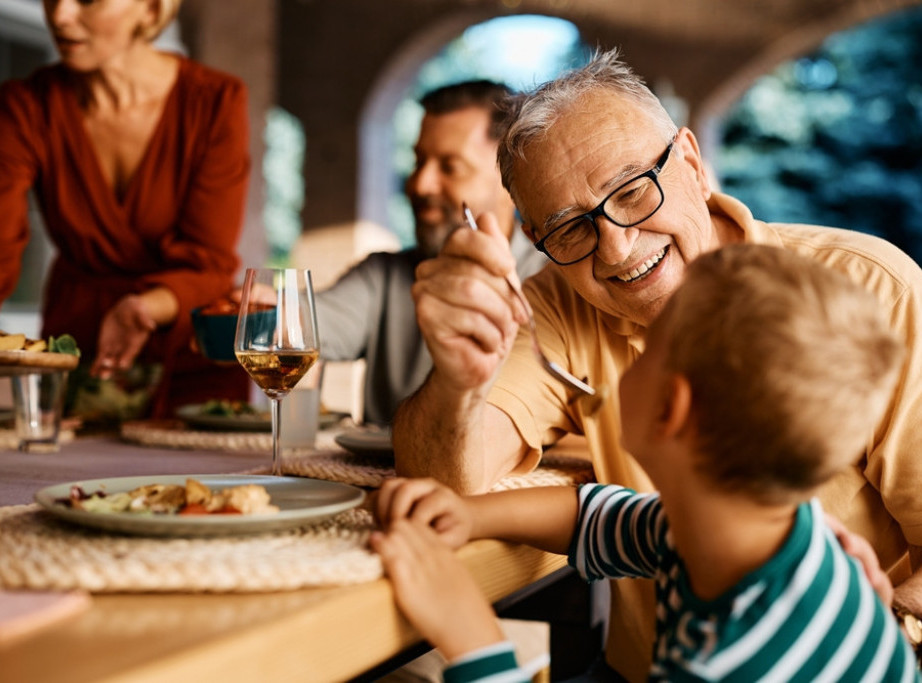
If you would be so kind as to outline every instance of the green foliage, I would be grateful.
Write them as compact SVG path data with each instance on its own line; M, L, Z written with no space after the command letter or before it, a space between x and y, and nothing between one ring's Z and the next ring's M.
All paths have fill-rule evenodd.
M267 112L264 136L266 147L263 159L263 177L265 181L266 200L263 211L263 217L270 249L267 267L287 267L289 263L289 253L301 231L301 219L300 214L304 204L304 184L302 172L306 147L304 128L298 119L283 109L276 107Z
M814 53L785 64L756 83L725 119L723 145L716 162L723 189L748 204L758 219L831 225L877 234L893 242L922 264L922 71L922 8L913 8L829 37Z

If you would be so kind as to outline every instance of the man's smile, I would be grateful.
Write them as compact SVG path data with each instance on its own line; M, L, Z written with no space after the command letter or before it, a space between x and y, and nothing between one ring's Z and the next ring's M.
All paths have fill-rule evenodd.
M669 250L668 244L659 251L635 268L627 272L612 276L618 280L625 283L630 283L638 280L646 276L660 264Z

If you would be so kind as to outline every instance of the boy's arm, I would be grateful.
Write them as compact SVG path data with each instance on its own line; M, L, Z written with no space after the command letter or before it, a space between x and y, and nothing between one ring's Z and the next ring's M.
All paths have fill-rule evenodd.
M433 479L392 479L385 482L377 494L373 508L380 523L386 528L397 520L408 519L433 528L447 545L456 548L475 538L497 538L527 544L554 553L567 554L574 531L578 513L578 490L570 487L548 487L521 489L474 496L462 497L449 488Z
M472 513L471 538L496 538L529 545L553 553L567 555L575 529L578 515L578 493L575 487L542 487L506 491L465 498Z

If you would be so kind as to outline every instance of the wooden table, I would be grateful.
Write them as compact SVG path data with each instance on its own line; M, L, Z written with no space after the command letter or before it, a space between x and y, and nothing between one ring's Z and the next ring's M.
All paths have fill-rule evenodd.
M162 594L94 595L90 610L0 650L0 682L151 681L333 681L354 678L419 643L419 636L399 614L388 582L383 579L355 586L308 589L281 593L236 595ZM198 473L240 471L267 463L266 454L238 454L146 448L95 437L63 445L61 453L39 455L0 451L0 505L30 503L32 492L40 486L83 478L150 473ZM568 574L564 558L521 546L483 539L460 549L458 553L490 600L511 607L524 597Z

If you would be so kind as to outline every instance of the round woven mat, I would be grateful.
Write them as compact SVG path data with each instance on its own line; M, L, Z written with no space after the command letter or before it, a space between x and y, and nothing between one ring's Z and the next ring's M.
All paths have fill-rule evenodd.
M357 508L310 527L257 535L199 539L161 539L107 534L58 521L36 505L0 507L0 587L14 589L61 590L82 589L93 592L257 592L287 590L313 586L354 584L382 577L381 560L366 547L367 538L374 525L370 512Z
M330 480L360 486L377 488L388 478L396 475L392 459L375 456L358 456L339 450L316 450L307 455L287 455L282 458L283 474ZM525 475L506 476L493 487L493 491L541 486L574 486L595 480L591 462L574 457L551 455L544 456L539 467Z
M393 458L371 455L355 455L344 450L335 443L336 430L321 430L317 435L315 449L283 449L283 474L310 477L375 488L380 486L385 479L395 476ZM145 420L124 423L121 428L122 439L150 446L197 449L271 453L271 435L266 433L188 430L182 422ZM539 486L577 485L595 480L591 463L585 459L552 454L544 455L538 468L528 474L505 477L492 490L500 490ZM268 458L266 466L253 469L249 473L269 472Z
M186 428L185 423L175 420L137 420L123 423L120 428L121 439L149 446L185 449L217 450L237 452L272 452L272 438L270 433L262 432L195 430ZM316 448L332 448L334 444L334 432L323 430L317 433ZM309 449L284 449L285 452L306 453Z
M0 450L14 450L18 449L19 443L19 439L14 429L0 429ZM59 432L59 443L67 443L74 440L75 434L72 429L62 429Z

